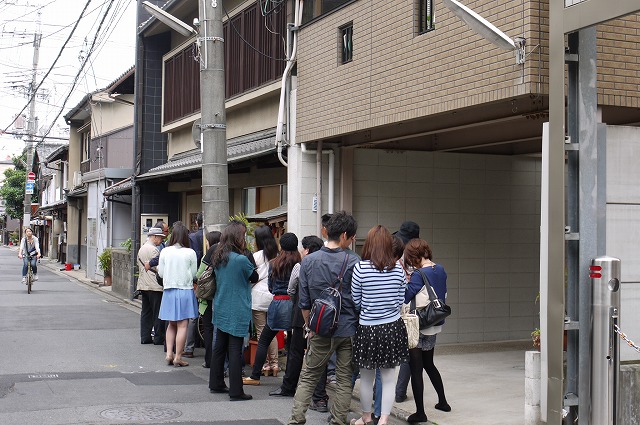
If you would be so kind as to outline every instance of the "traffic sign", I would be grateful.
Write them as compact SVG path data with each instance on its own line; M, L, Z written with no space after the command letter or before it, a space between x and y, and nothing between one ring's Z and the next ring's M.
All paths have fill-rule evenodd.
M35 182L26 182L25 185L26 188L33 189L35 185Z
M29 172L27 176L27 180L31 181L35 181L36 177L35 173L33 172Z

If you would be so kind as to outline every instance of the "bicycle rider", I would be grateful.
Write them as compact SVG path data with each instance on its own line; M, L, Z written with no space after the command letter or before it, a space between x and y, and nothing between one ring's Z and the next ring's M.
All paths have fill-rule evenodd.
M18 255L19 258L23 260L22 277L22 283L26 285L26 278L28 270L28 261L30 261L33 274L33 280L38 281L37 268L37 261L41 256L39 241L37 237L33 233L32 229L26 226L25 231L25 236L21 239Z

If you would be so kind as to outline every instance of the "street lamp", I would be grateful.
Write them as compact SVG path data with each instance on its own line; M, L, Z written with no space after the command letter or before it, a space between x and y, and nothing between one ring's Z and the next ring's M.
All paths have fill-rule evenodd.
M162 9L148 1L144 1L142 4L146 11L159 20L164 23L172 29L186 37L192 35L196 34L196 31L190 26L174 16L168 13Z

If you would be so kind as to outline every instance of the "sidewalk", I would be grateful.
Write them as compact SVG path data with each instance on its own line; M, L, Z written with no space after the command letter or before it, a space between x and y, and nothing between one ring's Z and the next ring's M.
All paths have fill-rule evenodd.
M448 401L453 410L447 413L436 410L433 406L437 403L437 398L426 372L424 376L424 392L426 413L429 419L429 424L447 425L521 425L524 421L524 367L525 351L531 348L531 341L512 341L489 343L437 345L435 351L435 363L442 376ZM139 309L141 305L140 301L123 299L112 293L110 286L102 286L86 278L84 270L61 270L64 265L44 258L40 263L60 276L66 276L119 301ZM394 403L392 414L392 423L405 423L407 417L416 410L410 384L407 400L401 403ZM352 409L359 411L360 380L357 380L353 395Z

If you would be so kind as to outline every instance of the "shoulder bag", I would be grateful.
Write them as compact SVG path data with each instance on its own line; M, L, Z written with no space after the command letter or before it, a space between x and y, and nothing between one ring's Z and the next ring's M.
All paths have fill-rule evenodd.
M419 318L419 325L420 331L438 324L451 314L451 310L450 306L446 305L444 301L437 298L437 295L431 286L427 277L421 269L416 269L416 272L420 273L421 277L429 295L430 302L424 309L418 310L416 312ZM412 305L415 306L415 297L412 301Z
M195 294L197 298L208 300L213 300L217 288L214 269L210 266L208 266L198 279Z
M401 315L406 328L408 343L408 348L411 349L415 348L418 344L419 340L419 318L415 311L403 305Z
M152 270L148 270L151 272L155 275L157 284L161 286L163 286L163 278L158 275L157 271ZM139 256L138 259L141 264L141 268L142 270L146 270L144 266L144 264L140 258Z

